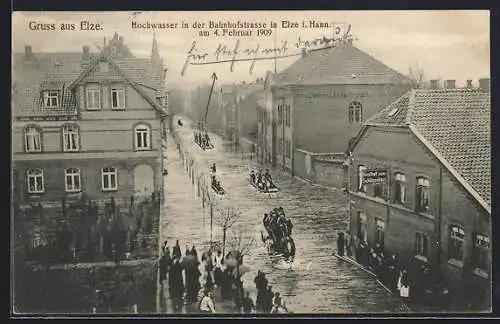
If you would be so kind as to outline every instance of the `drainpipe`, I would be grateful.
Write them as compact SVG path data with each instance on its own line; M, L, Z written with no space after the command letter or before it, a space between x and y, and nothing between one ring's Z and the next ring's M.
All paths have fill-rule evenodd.
M443 170L442 166L440 166L439 171L439 189L438 208L437 231L437 236L436 241L438 250L437 253L437 276L438 282L440 282L441 272L442 246L441 242L442 214L442 195L443 185L442 187L443 181Z

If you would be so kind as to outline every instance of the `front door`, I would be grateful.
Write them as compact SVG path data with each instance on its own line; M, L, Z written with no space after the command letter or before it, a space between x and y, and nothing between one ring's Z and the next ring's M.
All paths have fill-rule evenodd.
M142 164L134 167L134 184L135 194L139 196L146 196L151 195L154 191L154 174L153 170L151 166L146 164Z

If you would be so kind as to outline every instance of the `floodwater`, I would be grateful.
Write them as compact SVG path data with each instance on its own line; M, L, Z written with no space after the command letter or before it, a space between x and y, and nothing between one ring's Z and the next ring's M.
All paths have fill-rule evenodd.
M186 244L196 246L199 254L210 240L210 208L208 203L203 203L202 184L198 193L198 174L210 172L208 166L215 162L217 167L217 177L227 192L225 196L217 198L213 212L213 240L222 241L222 233L219 223L220 215L218 209L231 207L242 214L228 234L228 241L234 242L234 228L244 233L243 243L252 243L248 254L244 258L244 264L250 268L249 272L243 275L244 286L255 300L256 292L253 280L258 270L264 271L272 288L283 296L289 310L295 313L387 313L402 312L402 306L398 297L390 294L372 277L356 267L332 256L336 248L337 231L346 230L348 224L345 194L340 190L328 189L295 179L277 170L271 170L274 181L281 190L277 195L259 194L248 182L249 170L258 168L255 162L231 152L217 135L210 134L215 146L213 150L203 151L194 143L191 123L183 117L184 126L176 128L181 135L182 149L191 152L198 162L194 169L194 180L188 175L186 163L177 150L171 136L167 147L168 174L165 178L166 184L166 204L162 228L162 241L167 239L171 247L178 238L183 252ZM263 214L280 205L293 223L293 237L296 244L296 259L292 267L285 267L270 258L260 238Z

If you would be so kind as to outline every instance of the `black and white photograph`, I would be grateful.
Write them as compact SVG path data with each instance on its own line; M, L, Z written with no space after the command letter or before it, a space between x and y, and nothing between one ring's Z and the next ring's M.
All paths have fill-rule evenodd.
M16 11L12 13L11 154L11 316L155 316L173 317L181 314L212 317L227 314L233 317L362 314L408 315L413 314L490 313L492 309L490 14L488 10L348 11L148 11L86 12Z

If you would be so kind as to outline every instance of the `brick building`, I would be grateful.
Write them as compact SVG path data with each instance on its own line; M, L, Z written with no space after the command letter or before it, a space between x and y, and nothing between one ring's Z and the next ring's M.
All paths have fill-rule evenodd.
M419 269L424 264L435 270L433 279L437 279L448 287L461 309L466 310L461 302L464 296L471 297L467 301L484 310L491 306L491 256L490 243L491 233L490 104L490 93L488 89L468 89L411 90L364 123L362 130L350 149L352 153L352 163L350 167L350 225L351 233L372 246L380 244L388 255L395 253L414 278L419 278ZM415 279L420 283L429 280Z
M12 164L13 201L28 214L34 209L42 210L45 217L60 216L67 204L93 202L100 208L111 199L118 208L129 205L132 197L150 196L154 192L162 192L163 186L162 171L162 135L165 124L167 99L163 61L159 56L157 44L154 38L151 59L134 58L120 37L116 34L98 53L91 53L88 46L83 46L83 51L74 53L34 53L31 46L25 46L25 53L15 53L13 62L12 143Z
M270 142L276 144L275 164L297 176L310 179L314 178L312 160L319 154L327 160L336 155L343 155L351 138L355 137L360 130L362 122L382 109L388 104L412 88L412 81L352 45L351 41L344 41L334 47L322 48L303 53L302 57L288 68L274 76L274 83L272 87L274 119L272 134L277 139ZM333 167L342 169L341 162Z

